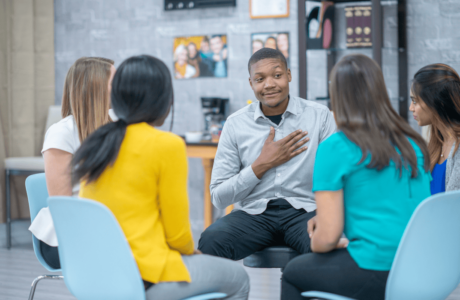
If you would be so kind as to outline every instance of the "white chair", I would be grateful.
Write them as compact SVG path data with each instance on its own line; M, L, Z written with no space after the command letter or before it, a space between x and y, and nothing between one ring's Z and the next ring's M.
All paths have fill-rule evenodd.
M6 226L7 248L11 249L11 205L10 182L10 176L24 175L28 176L34 174L44 172L44 161L42 156L35 157L12 157L6 158L4 162L5 166L5 170L6 212L7 213ZM49 107L48 112L47 120L45 128L45 134L50 126L62 119L61 114L61 106L54 105Z

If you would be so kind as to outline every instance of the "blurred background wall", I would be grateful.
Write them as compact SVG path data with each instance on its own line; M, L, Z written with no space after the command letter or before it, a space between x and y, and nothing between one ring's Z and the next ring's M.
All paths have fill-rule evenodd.
M54 103L55 82L54 71L54 5L53 0L0 0L0 161L0 165L3 170L5 157L41 156L40 152L44 137L44 131L48 107ZM30 218L24 184L25 177L15 176L12 181L12 205L11 210L13 218ZM4 221L5 214L4 187L4 173L1 169L0 176L1 196L0 215L0 222Z
M248 99L255 99L249 84L247 65L251 52L251 33L264 32L290 32L290 44L291 68L294 77L290 92L294 95L298 95L298 85L297 20L297 1L290 1L290 18L251 20L249 14L249 0L238 0L236 8L223 8L165 12L163 8L163 0L119 0L79 1L55 0L55 42L56 84L55 100L57 104L61 101L64 78L69 67L80 56L101 56L114 59L117 66L129 56L141 54L150 54L163 60L173 73L173 37L201 35L226 34L229 53L227 78L201 78L182 80L174 80L175 103L174 132L181 135L188 131L202 130L203 123L200 96L214 96L230 98L230 108L232 112L244 107ZM203 228L203 179L204 174L201 159L189 159L189 183L189 189L192 227L197 240ZM169 128L169 118L165 123L165 129Z
M249 0L237 0L237 8L228 8L165 12L163 8L163 0L73 0L0 0L0 166L5 156L28 156L39 155L43 138L47 107L53 103L60 104L65 74L72 63L81 56L104 56L115 60L117 66L127 57L139 54L151 54L163 60L173 70L173 39L178 36L227 34L229 54L227 78L204 78L174 81L176 100L175 132L182 135L186 131L202 129L203 123L200 102L200 96L217 96L231 98L231 112L243 107L248 99L255 99L248 83L247 62L251 54L251 34L262 32L290 32L290 64L293 75L291 94L298 95L297 0L290 0L290 18L252 20L249 16ZM421 67L430 63L445 62L460 70L460 2L456 0L407 0L407 18L409 69L408 86L414 73ZM191 206L191 218L196 239L203 229L203 171L200 159L189 159L189 191ZM309 61L309 67L314 67L309 76L310 89L324 89L324 77L320 67ZM384 38L389 43L394 42L397 23L395 13L390 11L385 16L384 22L385 30L390 34ZM26 218L28 214L26 205L24 201L13 205L13 215ZM382 67L386 78L389 82L397 77L396 70L392 62ZM4 173L0 172L1 193L2 200L4 193ZM23 182L14 184L17 190L23 186ZM416 128L416 124L409 117L409 122ZM389 90L397 88L389 83ZM335 35L345 35L341 31Z
M174 132L183 135L185 131L201 130L203 125L200 100L201 96L230 97L231 111L235 111L244 106L248 99L255 99L248 83L247 62L251 54L251 34L259 32L290 32L290 53L293 78L290 89L293 96L298 94L297 0L290 0L290 18L252 20L249 16L249 0L237 0L237 8L206 9L186 11L164 12L162 0L121 0L79 1L55 0L55 69L56 79L55 102L60 104L64 77L71 64L80 56L104 56L115 60L117 66L127 57L139 54L151 54L163 60L173 70L173 37L198 35L227 34L229 54L227 78L203 78L184 80L173 80L176 98L176 110ZM408 5L407 16L409 63L408 85L414 73L421 67L429 63L442 62L450 64L456 69L460 69L460 37L456 31L460 26L460 2L453 0L407 0ZM192 224L196 239L201 232L203 227L203 171L200 159L189 159L189 188ZM384 8L385 46L392 47L397 40L397 23L395 6ZM383 69L390 93L397 93L397 72L396 61L388 59ZM315 59L310 60L309 86L312 90L320 88L326 75L321 73L321 66L314 66ZM410 116L410 124L419 129ZM345 36L344 32L336 32L336 36Z

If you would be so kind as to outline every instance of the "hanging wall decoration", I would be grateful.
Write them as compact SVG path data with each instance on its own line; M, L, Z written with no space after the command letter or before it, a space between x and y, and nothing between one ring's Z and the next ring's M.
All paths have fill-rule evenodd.
M322 1L311 7L307 14L307 22L306 26L307 38L307 49L328 49L332 46L333 36L333 23L335 12L334 2L330 1Z
M372 6L348 6L345 8L346 28L347 26L346 33L347 48L361 48L372 47L372 36L371 32L372 14Z
M250 6L250 17L254 19L261 18L278 18L289 17L289 0L249 0Z
M211 35L209 36L201 36L179 37L175 38L173 50L174 54L174 77L177 79L185 79L201 77L227 77L227 62L228 58L227 37L226 35Z

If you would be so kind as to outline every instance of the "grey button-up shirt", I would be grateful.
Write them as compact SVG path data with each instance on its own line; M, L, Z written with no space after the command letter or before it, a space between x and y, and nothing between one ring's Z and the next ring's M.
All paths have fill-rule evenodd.
M250 214L259 214L264 212L269 201L280 198L286 199L294 208L299 209L303 208L308 212L315 210L316 206L312 189L313 168L318 145L336 130L334 118L328 108L314 102L291 96L286 110L279 125L274 124L263 113L258 102L253 103L232 114L227 120L223 129L215 159L210 187L213 205L221 209L238 202L243 210ZM275 141L282 139L294 131L300 129L308 132L309 141L307 150L285 163L266 172L260 181L254 174L251 165L257 159L266 140L271 126L275 128Z

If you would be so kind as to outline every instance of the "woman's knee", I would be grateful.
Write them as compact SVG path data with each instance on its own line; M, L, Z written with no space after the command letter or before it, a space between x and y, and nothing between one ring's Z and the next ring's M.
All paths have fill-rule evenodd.
M234 295L243 296L249 294L250 286L250 280L249 276L246 271L242 265L236 262L221 258L220 262L227 273L225 284L227 285L227 289L232 290Z
M286 266L283 271L282 277L283 281L285 280L289 282L293 283L300 278L305 278L304 274L309 273L308 269L309 269L308 259L311 254L306 254L295 257L294 259L290 260Z

